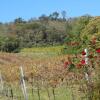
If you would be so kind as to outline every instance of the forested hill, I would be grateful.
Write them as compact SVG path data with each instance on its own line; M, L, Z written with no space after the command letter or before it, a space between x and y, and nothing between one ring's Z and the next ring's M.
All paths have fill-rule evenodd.
M82 30L81 35L82 33L82 37L83 39L86 35L88 38L88 39L94 37L95 36L99 38L100 40L100 17L95 17L91 19L86 27Z
M67 39L67 41L70 40L72 41L75 36L82 34L82 31L85 35L85 28L87 28L89 29L88 23L91 24L89 23L93 20L91 19L99 20L100 18L100 17L97 17L97 19L89 15L85 15L80 17L72 18L66 18L66 12L63 12L61 17L58 15L61 15L57 12L54 12L48 16L44 15L43 15L36 19L30 19L27 21L23 20L25 19L19 18L15 19L13 22L5 23L0 23L0 49L1 51L12 52L19 52L19 51L21 48L37 46L41 46L58 45L62 45ZM97 21L92 25L96 26L94 25L100 22ZM93 31L91 28L90 26L90 30ZM100 24L99 27L97 28L100 28Z

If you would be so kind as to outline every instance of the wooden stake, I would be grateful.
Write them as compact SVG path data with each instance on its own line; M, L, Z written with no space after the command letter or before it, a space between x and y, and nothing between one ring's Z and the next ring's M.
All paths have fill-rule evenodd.
M88 52L87 47L84 51L86 52L85 59L86 66L88 63ZM85 72L85 77L87 81L89 81L89 77L87 72Z
M20 67L21 79L21 86L24 97L24 100L28 100L28 95L27 94L25 82L24 77L23 69L24 68Z
M38 89L37 93L38 91L38 96L39 100L40 100L40 90L38 82L37 83L37 88L38 86L37 91Z
M1 92L2 94L4 88L3 85L4 85L3 82L2 76L0 71L0 85Z
M48 99L50 100L50 95L49 90L47 85L46 90L48 95Z
M52 89L54 100L56 100L55 95L55 89L53 87Z

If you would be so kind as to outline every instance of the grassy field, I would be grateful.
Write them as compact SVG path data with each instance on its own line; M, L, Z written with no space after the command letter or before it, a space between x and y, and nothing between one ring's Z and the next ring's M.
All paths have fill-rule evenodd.
M51 46L47 47L40 47L26 48L22 49L20 54L22 54L22 55L35 58L36 56L36 58L39 57L37 58L51 57L57 56L62 54L62 49L63 51L64 46Z

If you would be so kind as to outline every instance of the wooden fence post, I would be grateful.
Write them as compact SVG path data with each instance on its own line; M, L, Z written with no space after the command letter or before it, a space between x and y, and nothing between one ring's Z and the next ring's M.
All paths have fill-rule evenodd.
M24 97L25 100L28 100L28 97L27 93L26 88L24 77L23 68L21 66L20 68L21 80L21 86Z
M55 88L53 87L52 89L54 100L56 100L55 93Z
M88 52L87 48L84 50L86 54L85 57L85 63L88 64Z
M10 95L12 99L13 100L14 95L13 94L13 90L11 86L10 90L10 94L12 95Z
M93 90L92 92L93 88L91 88L91 84L92 80L91 82L91 77L89 77L88 72L85 72L85 77L87 81L87 85L88 91L87 96L88 100L92 100L93 98L93 92L92 94ZM87 66L88 64L88 51L89 50L85 49L86 54L85 57L85 62Z
M39 100L40 100L40 89L38 81L37 84L37 88L38 96Z
M88 52L87 47L85 50L84 48L85 54L86 52L85 59L85 63L87 66L88 62ZM87 81L89 81L89 77L87 72L85 72L85 77Z
M46 86L46 90L48 95L48 100L50 100L50 95L49 91L48 86Z
M3 93L3 89L4 89L3 85L3 81L2 76L0 71L0 87L1 93Z

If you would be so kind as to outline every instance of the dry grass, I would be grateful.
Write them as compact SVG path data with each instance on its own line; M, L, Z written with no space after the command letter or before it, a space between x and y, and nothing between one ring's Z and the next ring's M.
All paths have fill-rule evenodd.
M26 76L30 76L31 73L36 73L36 71L38 68L43 69L41 68L46 67L52 69L58 68L62 66L63 68L63 64L64 60L67 60L67 55L61 55L48 58L42 58L42 57L37 59L33 59L29 57L20 55L21 54L7 53L0 53L0 70L3 75L5 79L5 80L10 82L11 80L11 82L17 80L15 81L19 80L19 73L20 75L19 68L21 66L23 66L24 71L26 75Z

